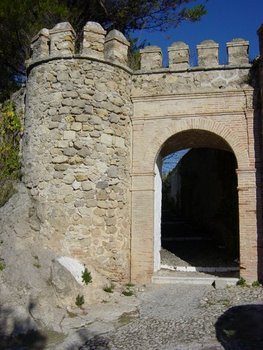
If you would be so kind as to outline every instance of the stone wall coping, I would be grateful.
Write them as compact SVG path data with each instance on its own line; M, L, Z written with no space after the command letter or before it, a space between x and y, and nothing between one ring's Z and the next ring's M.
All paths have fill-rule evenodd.
M49 30L46 28L41 29L34 37L33 37L31 42L32 44L42 36L46 37L47 39L49 36Z
M96 22L88 21L84 27L83 29L84 33L86 31L95 33L99 34L106 35L106 32L100 24Z
M240 65L219 65L212 67L200 67L202 66L191 67L179 69L163 68L158 68L154 70L149 70L143 69L137 70L132 73L135 75L158 74L165 73L180 73L184 72L205 71L209 71L224 70L245 69L251 69L252 65L253 64L244 64Z
M179 41L180 42L175 42L168 47L168 52L175 51L187 51L185 50L189 51L189 47L186 43Z
M130 43L121 32L115 29L112 29L107 35L105 39L105 43L107 43L113 40L116 40L123 44L127 46L130 46Z
M128 58L128 47L131 45L122 33L114 29L108 33L105 39L101 40L106 34L106 32L100 24L92 21L86 23L85 27L83 29L83 42L81 46L84 55L91 54L96 58L105 59L106 61L110 58L115 63L122 65L127 64ZM58 24L50 30L44 29L44 32L46 40L41 40L41 32L33 38L32 47L32 57L31 61L36 61L39 59L48 59L55 56L62 56L66 58L69 54L76 55L75 46L75 42L76 34L73 28L69 22L63 22ZM91 51L90 53L85 51Z
M63 23L58 23L55 27L49 30L49 34L54 34L61 33L69 31L73 33L75 37L76 34L75 31L69 22L61 22Z
M56 56L38 59L31 61L29 60L25 63L27 63L27 74L29 74L31 70L35 67L45 63L47 63L51 61L62 60L74 60L72 59L88 60L102 63L115 67L119 68L125 71L130 74L132 74L133 72L134 71L127 66L116 62L112 62L111 60L103 59L98 58L90 55L74 54L75 55L66 55Z
M162 53L162 52L161 48L157 46L152 45L150 46L146 46L145 48L141 49L140 48L140 53L160 53L158 52Z
M227 47L236 46L247 46L249 45L249 41L244 40L246 39L239 38L235 38L237 39L234 39L226 44Z
M176 41L178 42L173 42L168 49L176 47L177 48L181 48L186 49L184 48L189 48L189 47L185 42L181 41Z
M216 96L224 96L229 97L230 95L239 96L243 96L245 91L247 93L253 94L254 89L252 87L250 88L246 88L242 90L237 90L231 89L223 91L213 90L209 89L205 91L200 92L196 91L187 92L183 92L177 93L175 96L173 93L169 94L165 94L156 96L148 95L132 96L132 100L135 102L144 101L142 102L153 101L176 100L178 100L182 99L185 100L190 99L190 101L193 97L196 99L200 98L203 99L205 95L208 98L213 98ZM241 112L240 110L240 115L244 115L243 109ZM231 112L227 112L224 114L231 114ZM238 113L234 110L234 114ZM210 111L209 114L211 114Z
M197 45L197 49L202 48L219 48L219 44L217 43L213 40L205 40L203 41L199 44Z
M130 44L123 34L115 29L107 33L100 24L96 22L88 21L83 29L84 35L83 50L83 55L90 55L92 50L92 57L107 61L110 59L116 64L121 66L127 64L128 60L127 48ZM75 53L75 40L76 34L73 28L69 22L63 22L58 24L49 30L45 28L40 31L32 40L32 59L28 61L28 65L38 62L44 62L54 56L67 58L67 56L72 54L72 57L77 57ZM199 68L189 66L189 47L186 43L179 41L172 44L168 49L170 71L180 72L187 71L193 71ZM219 44L212 40L204 40L197 46L199 66L203 70L220 69L218 62L218 52ZM249 42L243 39L237 38L226 44L228 51L228 60L231 68L236 66L242 67L248 63L248 55L247 50L249 46ZM140 53L142 57L141 64L142 67L140 71L165 72L166 68L162 67L161 56L162 58L162 48L152 45L141 49ZM106 36L104 41L101 37ZM224 64L223 69L227 69ZM88 33L91 33L90 37Z

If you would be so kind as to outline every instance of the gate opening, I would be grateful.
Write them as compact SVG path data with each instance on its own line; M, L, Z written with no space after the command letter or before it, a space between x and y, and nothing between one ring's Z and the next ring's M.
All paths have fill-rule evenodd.
M169 140L170 146L164 145L164 150L168 148L169 152L161 152L157 162L160 172L161 181L160 185L162 189L159 201L160 218L159 267L171 270L190 272L199 271L221 276L239 277L239 233L237 179L236 172L237 164L235 156L226 143L217 136L213 134L214 139L213 146L216 142L217 147L198 147L198 145L207 146L208 142L188 142L189 148L174 152L171 140ZM192 136L193 141L198 140L200 134L197 130ZM175 159L175 166L167 166L167 159L172 163ZM208 139L213 137L208 135Z

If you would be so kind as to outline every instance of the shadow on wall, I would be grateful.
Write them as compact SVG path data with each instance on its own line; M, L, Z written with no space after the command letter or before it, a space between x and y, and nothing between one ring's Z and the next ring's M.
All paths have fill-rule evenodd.
M11 307L0 306L0 349L10 350L21 349L25 350L29 349L34 350L40 350L45 349L46 341L46 336L41 333L37 328L35 323L30 316L30 312L34 307L34 303L29 303L27 310L28 316L20 309L15 309Z
M253 123L253 133L255 145L254 144L255 154L256 184L256 201L257 223L257 242L258 272L258 280L263 279L263 218L262 214L263 208L263 195L262 190L263 178L262 163L263 165L262 151L262 133L263 127L262 122L263 100L262 101L263 96L261 92L263 85L263 76L261 72L263 67L261 62L263 59L255 60L251 68L249 77L250 79L250 84L254 91L253 96L253 106L254 110Z
M108 344L110 343L109 339L108 339L102 335L96 335L91 336L91 335L87 329L80 329L77 333L78 339L79 337L78 343L82 346L74 344L67 346L66 346L65 350L73 350L80 349L78 350L93 349L99 349L108 350L113 348Z
M216 331L216 335L218 340L226 350L258 350L263 349L263 304L261 305L245 305L233 307L229 309L221 316L219 318L215 325Z
M48 329L38 329L38 326L30 315L35 305L34 303L30 302L26 311L21 307L14 308L10 307L0 306L0 350L44 350L50 347L49 346L63 350L90 349L104 348L102 349L110 349L109 344L109 339L103 336L92 334L88 329L82 328L75 332L72 339L66 338L65 334L47 330Z

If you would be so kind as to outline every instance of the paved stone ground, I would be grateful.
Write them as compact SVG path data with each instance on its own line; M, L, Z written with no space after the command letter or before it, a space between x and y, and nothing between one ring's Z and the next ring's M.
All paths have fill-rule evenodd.
M153 284L146 287L129 287L135 292L136 296L123 296L120 289L116 288L110 302L88 307L61 321L62 333L58 333L41 330L32 335L30 346L23 341L11 344L0 345L0 349L11 350L125 350L220 350L263 350L263 287L227 287L223 289L215 289L209 285L161 285Z
M237 350L258 350L263 349L263 287L230 287L223 289L215 289L211 286L171 285L151 285L143 292L138 293L139 304L136 312L132 311L120 317L113 330L105 334L99 334L87 340L83 346L66 348L70 350L77 349L85 350L92 349L104 350L108 349L115 350L133 349L140 350L197 350L201 349L208 350L230 349Z

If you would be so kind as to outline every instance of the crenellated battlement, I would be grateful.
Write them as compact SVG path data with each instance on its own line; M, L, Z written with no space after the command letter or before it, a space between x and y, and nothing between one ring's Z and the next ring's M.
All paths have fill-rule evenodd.
M107 33L99 23L93 22L87 22L83 29L83 38L78 56L80 56L99 59L126 66L128 65L128 50L130 43L121 32L114 29ZM75 56L76 52L75 44L76 40L76 34L71 24L67 22L57 24L54 28L49 30L45 28L40 31L33 39L31 44L32 54L31 58L28 62L29 66L37 61L50 58L67 56L71 57ZM168 49L168 65L169 69L176 71L191 69L189 47L186 43L179 41L172 44ZM198 67L203 68L215 68L219 66L219 44L212 40L204 40L197 47ZM249 42L243 39L237 38L226 44L229 66L247 66L249 63L248 53L249 47ZM163 68L163 56L161 48L157 46L148 46L140 50L141 61L140 66L142 71L155 71Z
M88 22L83 29L83 38L79 55L82 56L86 56L103 60L108 60L114 63L125 65L127 65L128 59L128 49L130 44L122 33L114 29L107 34L101 25L95 22ZM76 34L71 24L67 22L63 22L58 24L50 30L45 28L40 31L33 39L31 45L32 54L31 58L28 62L29 66L37 61L54 57L73 56L76 54Z
M197 47L198 67L203 68L213 68L220 66L219 61L219 44L212 40L204 40ZM228 65L231 66L247 66L249 63L248 52L249 46L249 42L243 39L233 39L232 41L227 43ZM168 49L169 69L174 70L185 70L190 67L189 54L189 46L183 42L174 42ZM162 51L160 47L154 46L148 46L141 50L140 49L141 59L141 70L154 70L163 68L162 55Z

